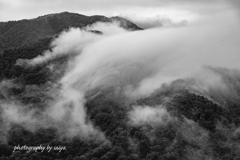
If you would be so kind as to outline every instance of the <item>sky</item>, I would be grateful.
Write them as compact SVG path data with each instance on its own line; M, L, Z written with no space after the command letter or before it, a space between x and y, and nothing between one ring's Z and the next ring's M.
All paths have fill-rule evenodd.
M88 15L121 16L137 22L144 27L150 27L158 25L179 25L195 21L202 17L219 12L222 12L230 10L239 10L240 6L240 0L50 0L52 1L46 0L0 0L0 21L4 21L25 19L36 18L36 17L52 13L57 13L66 11L71 12ZM146 26L145 21L149 22Z

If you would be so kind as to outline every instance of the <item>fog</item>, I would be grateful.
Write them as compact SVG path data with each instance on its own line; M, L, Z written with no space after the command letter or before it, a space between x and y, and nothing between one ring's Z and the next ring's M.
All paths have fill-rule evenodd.
M224 104L222 97L226 99L235 100L239 98L235 87L239 85L240 53L240 43L239 16L237 11L229 11L212 14L210 17L205 17L195 22L179 27L162 27L138 31L130 32L121 28L117 23L107 24L96 24L85 29L74 28L62 32L51 44L52 49L44 52L42 55L30 60L23 60L20 64L18 60L17 65L22 65L23 61L30 67L43 64L62 56L73 56L67 63L64 74L57 80L56 84L50 87L52 100L46 102L46 109L36 117L37 110L23 110L27 106L19 107L23 104L3 102L2 109L7 122L12 122L24 125L31 130L36 130L36 126L45 127L53 127L57 128L60 134L66 136L73 137L77 136L87 138L97 136L104 140L104 134L90 122L86 113L85 103L87 102L86 94L91 92L108 90L118 96L124 97L124 100L133 102L139 98L148 96L156 90L160 90L163 84L171 85L171 83L177 80L181 79L185 82L178 85L182 87L194 92L205 96L216 103ZM148 123L155 123L161 121L162 115L167 115L166 110L139 106L129 112L130 119L134 125ZM90 32L87 30L97 30L102 32L102 35ZM226 80L226 77L233 80L231 81ZM3 107L6 105L11 107Z
M171 28L157 28L146 30L120 34L107 37L89 45L85 48L81 52L72 63L71 68L62 78L59 82L66 88L73 88L79 92L86 93L97 88L103 90L109 88L113 88L113 92L121 95L125 95L125 99L130 99L135 100L141 97L145 97L157 89L163 84L169 84L174 81L180 79L184 79L186 83L184 87L197 93L203 95L217 103L223 103L221 100L222 97L228 98L229 96L236 95L235 90L230 86L238 84L223 80L226 76L221 72L216 72L217 68L240 69L239 61L240 57L239 52L240 47L239 44L240 40L239 23L236 19L239 16L234 12L226 12L228 13L214 15L210 18L203 19L199 22L183 27ZM230 77L234 77L239 71L235 71Z
M149 125L153 126L162 125L167 125L169 121L173 120L172 119L168 112L164 106L158 106L155 108L147 106L134 106L134 107L132 111L130 111L128 116L130 119L129 118L130 125L136 126Z
M213 73L207 73L205 66L219 67L233 69L239 69L238 59L240 58L239 53L239 47L238 43L240 39L239 35L238 22L234 21L231 14L226 17L227 23L220 24L220 15L214 16L214 22L209 22L209 18L205 23L189 25L189 26L177 28L158 28L135 32L128 33L107 37L85 48L81 54L76 59L73 63L77 65L61 79L61 83L70 85L74 85L80 90L90 90L98 87L115 86L119 86L123 92L129 96L137 97L147 95L164 83L168 83L178 79L192 78L205 84L205 86L221 83L221 78ZM209 78L205 79L206 74Z

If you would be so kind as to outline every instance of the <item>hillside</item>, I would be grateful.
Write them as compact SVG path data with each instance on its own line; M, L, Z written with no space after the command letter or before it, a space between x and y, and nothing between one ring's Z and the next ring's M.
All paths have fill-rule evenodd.
M109 18L102 16L87 16L75 13L64 12L62 13L52 14L38 17L34 19L26 19L18 21L0 22L0 52L4 50L12 48L21 47L25 45L30 45L37 42L41 40L50 38L57 34L63 30L72 27L78 27L82 28L88 25L90 25L96 22L106 22L119 21L123 28L134 30L141 30L138 26L131 22L123 18L119 17L113 17Z
M15 66L16 60L21 59L31 59L39 55L44 51L48 49L51 41L53 37L57 35L62 31L71 27L78 27L82 28L97 22L111 22L116 21L120 23L121 27L130 30L142 30L138 26L131 22L123 18L119 17L113 17L109 18L102 16L97 15L93 16L87 16L75 13L64 12L60 13L46 15L38 17L34 19L15 21L4 22L0 22L0 79L7 78L7 79L22 76L23 69ZM91 31L94 33L98 33L98 31ZM43 78L43 77L38 80L42 81Z

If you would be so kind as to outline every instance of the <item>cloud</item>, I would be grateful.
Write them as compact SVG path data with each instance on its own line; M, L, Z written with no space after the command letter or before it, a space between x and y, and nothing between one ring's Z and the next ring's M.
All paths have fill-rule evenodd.
M66 137L73 138L71 137L88 138L95 138L99 140L105 140L104 134L89 121L85 109L85 90L78 90L72 84L57 82L57 84L49 84L51 88L40 87L37 92L47 90L50 100L44 100L44 109L40 110L30 105L25 105L18 103L19 99L12 99L13 103L9 104L7 99L1 107L3 109L2 116L5 117L5 124L10 127L12 123L19 124L32 131L35 131L40 128L56 128L60 137ZM64 31L51 43L52 49L45 51L42 55L30 60L26 60L22 59L17 61L17 65L32 67L45 64L62 56L71 56L73 57L82 54L86 48L90 47L95 43L107 37L127 33L128 31L120 27L118 22L114 22L110 23L96 23L83 29L76 28L72 28L66 31ZM14 87L15 84L11 81L5 82L1 85L9 88ZM73 63L74 58L70 59L67 67L71 70L73 66L79 65ZM90 32L94 30L100 31L103 34L98 34ZM4 97L11 97L7 93L3 92ZM29 94L27 90L23 96L27 96ZM52 70L53 74L57 70ZM29 86L27 87L33 88L33 86Z
M128 112L129 122L131 125L136 126L149 125L153 126L160 125L166 125L170 120L171 122L171 117L165 108L161 106L152 107L148 106L134 106L132 110Z
M81 29L77 28L71 28L67 31L63 31L62 34L61 32L58 38L54 40L51 44L52 49L44 52L43 55L40 55L35 58L31 60L21 60L23 59L18 60L16 64L19 65L32 65L30 66L42 64L57 58L57 57L61 57L67 55L72 55L76 54L80 52L84 46L99 38L100 36L97 35L91 32L83 31ZM74 43L68 43L72 41L74 41Z
M48 108L47 109L44 113L45 117L49 117L54 122L56 122L55 126L58 130L59 131L61 136L66 137L73 138L71 137L88 138L92 138L100 140L105 140L104 134L99 130L95 128L91 122L89 122L86 113L84 105L86 100L85 101L84 94L81 92L77 91L73 88L62 88L59 93L59 96L55 97L53 102L49 104Z
M99 130L95 128L91 122L89 122L84 108L85 100L81 92L77 92L70 88L59 91L54 88L50 88L52 93L50 95L51 101L44 100L44 107L41 107L37 104L22 104L19 100L17 96L13 98L9 95L6 96L5 99L1 99L0 112L2 120L1 126L1 130L4 130L0 134L1 137L7 141L6 137L9 131L15 123L32 132L38 131L41 128L52 128L56 130L56 134L61 138L75 138L73 137L88 139L93 139L101 141L106 140L104 134ZM43 90L46 88L38 88ZM36 98L42 98L40 97L36 96ZM9 81L9 87L11 87ZM32 85L27 87L33 87ZM49 94L48 92L44 94ZM14 83L11 84L14 85Z
M39 121L38 123L38 119L35 111L33 110L29 110L29 108L25 106L21 106L20 104L10 103L4 103L4 101L2 101L1 107L2 111L2 115L1 115L7 128L6 130L8 130L11 128L11 124L20 124L27 128L28 129L33 131L34 130L39 126L42 121ZM46 122L45 124L47 124ZM42 123L41 125L43 125Z
M65 56L69 56L79 54L83 51L82 50L92 43L110 35L119 34L126 32L127 32L125 29L121 28L119 22L106 23L100 22L98 22L93 24L82 29L78 28L71 28L62 32L58 36L50 45L51 49L44 52L43 55L40 55L33 59L29 60L18 59L18 60L15 65L30 66L35 66L41 64L46 63L57 58ZM104 34L103 35L95 33L91 31L99 31Z
M130 20L134 23L138 25L139 27L147 29L147 28L162 27L178 27L187 25L188 21L184 19L180 20L173 20L168 17L165 15L158 15L146 17L142 16L135 16L135 18L132 14L131 16L125 15L121 15L124 17Z
M191 78L195 76L195 73L206 71L202 67L208 65L216 67L235 68L240 68L238 64L239 55L238 53L239 47L238 43L240 40L238 34L238 29L239 24L235 21L235 17L229 13L227 23L222 24L222 14L212 17L215 20L211 22L208 19L200 24L194 24L181 28L155 29L123 34L107 37L93 44L87 48L76 58L74 63L77 64L73 69L64 76L60 82L73 85L80 90L90 90L99 87L119 86L122 92L125 92L128 96L147 95L164 83L170 82L177 79ZM221 24L221 28L217 27Z
M235 92L224 81L225 76L218 74L215 70L204 66L221 67L240 70L240 66L238 62L240 58L238 53L240 48L239 46L240 38L238 30L239 24L236 20L235 14L229 13L225 15L219 14L200 22L179 28L150 29L145 31L127 32L106 37L95 42L85 49L72 61L73 65L60 81L63 93L70 89L77 93L79 92L83 95L96 89L101 90L113 89L112 92L121 95L125 95L125 99L136 99L143 96L147 96L164 83L170 83L180 79L184 79L186 83L184 87L203 93L209 98L212 93L219 92L228 95ZM165 114L164 110L158 110L147 107L145 108L138 108L129 114L138 121L142 120L156 123L155 118L151 120L150 116L158 118ZM222 17L226 18L227 23L222 24ZM142 115L142 118L136 119L137 114ZM71 99L71 94L67 94ZM221 28L217 27L221 24ZM214 21L209 20L214 19Z

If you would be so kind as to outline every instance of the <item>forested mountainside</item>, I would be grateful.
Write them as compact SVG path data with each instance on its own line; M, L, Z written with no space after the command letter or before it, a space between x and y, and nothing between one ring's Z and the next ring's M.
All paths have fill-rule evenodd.
M131 22L123 18L119 17L113 17L109 18L102 16L87 16L75 13L64 12L62 13L52 14L39 17L34 19L26 20L4 22L0 22L0 78L10 78L19 77L24 71L18 66L14 65L18 59L31 59L37 56L42 54L43 51L48 49L50 44L51 40L60 33L60 32L72 27L81 28L88 26L97 22L118 22L124 28L130 30L142 30L138 26ZM38 74L40 72L33 69L30 73ZM44 77L38 77L38 81L44 81ZM98 31L91 31L94 33L98 33Z
M30 159L34 160L41 159L58 159L77 160L102 159L107 160L111 159L126 160L139 160L144 159L148 160L171 159L177 160L194 159L207 159L211 157L215 159L233 159L239 155L239 133L235 131L236 126L239 122L239 115L229 109L217 105L201 96L198 96L185 90L181 90L176 93L169 90L143 99L138 100L135 104L128 106L121 104L118 100L110 99L102 93L90 100L86 103L87 113L90 120L104 132L108 142L98 142L76 138L72 139L59 139L59 136L54 128L50 128L46 129L42 128L34 132L29 131L20 125L13 126L8 132L8 144L2 143L0 148L2 159ZM142 126L130 126L127 124L128 118L126 114L135 105L146 106L151 106L157 109L164 97L173 97L171 104L167 104L167 109L173 119L164 125L149 123ZM43 153L31 151L27 153L23 151L19 151L13 152L14 146L22 146L26 145L31 146L36 146L40 144L54 146L66 146L67 150L60 153L57 151L50 152L44 151ZM33 103L37 104L36 101L28 101L28 103Z
M0 22L0 50L4 50L14 48L18 48L27 45L33 45L39 41L43 41L52 37L65 29L72 27L78 27L82 28L92 24L96 22L109 22L116 21L120 22L123 27L132 30L141 30L138 26L131 22L123 18L119 17L113 17L109 18L102 16L87 16L75 13L63 12L64 13L53 14L42 16L34 19L15 21L4 22Z
M65 12L64 13L48 15L29 20L5 22L0 22L0 42L3 53L0 54L0 160L127 160L240 160L240 134L239 130L240 122L239 95L240 87L240 76L231 78L230 74L223 75L225 80L235 92L234 98L230 98L217 92L217 96L221 96L225 103L218 103L214 98L213 92L209 91L208 96L183 86L188 80L177 80L169 84L164 84L148 96L129 101L128 97L116 92L118 86L95 88L88 91L84 97L84 110L80 112L74 109L74 101L69 104L64 101L64 107L57 109L59 115L66 110L66 117L58 121L45 121L43 117L50 112L49 108L53 105L62 85L59 80L67 70L68 61L74 59L74 55L64 55L40 65L32 66L16 65L17 61L24 59L33 59L47 50L51 51L50 42L62 31L70 27L78 27L82 28L96 22L106 22L119 21L122 28L130 30L142 30L138 26L125 19L119 17L107 18L103 16L87 16ZM86 124L94 126L104 137L100 134L84 137L80 134L89 134L80 129L79 135L64 135L71 121L69 117L72 110L78 113L86 112ZM66 148L61 151L57 150L48 151L20 150L16 146L61 146ZM74 132L75 126L80 127L73 123L68 134ZM221 68L215 71L226 73L231 72ZM83 98L74 92L71 96L79 98ZM92 33L98 35L100 31L92 31ZM67 95L73 93L67 91ZM76 114L76 118L81 117ZM61 101L61 97L57 101Z

